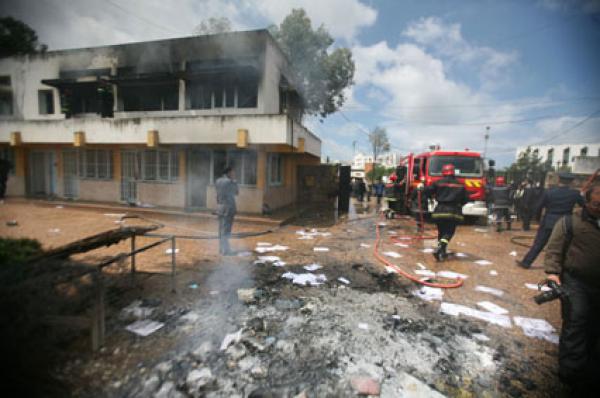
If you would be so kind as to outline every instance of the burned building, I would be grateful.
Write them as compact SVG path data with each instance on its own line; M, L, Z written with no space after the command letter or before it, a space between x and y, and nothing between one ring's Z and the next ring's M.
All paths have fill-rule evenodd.
M8 184L8 196L55 197L86 201L131 203L196 210L216 208L216 197L213 184L226 164L234 166L240 187L238 206L241 212L260 212L265 203L273 210L293 203L297 196L297 166L320 163L321 140L301 124L302 97L295 89L293 68L267 30L258 30L51 52L0 59L0 157L7 157L14 165Z

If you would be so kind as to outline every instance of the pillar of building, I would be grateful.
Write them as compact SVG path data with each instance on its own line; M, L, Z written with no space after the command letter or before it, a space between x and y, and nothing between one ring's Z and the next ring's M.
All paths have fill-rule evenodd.
M267 152L263 149L259 149L257 153L257 189L262 190L266 189L267 183Z

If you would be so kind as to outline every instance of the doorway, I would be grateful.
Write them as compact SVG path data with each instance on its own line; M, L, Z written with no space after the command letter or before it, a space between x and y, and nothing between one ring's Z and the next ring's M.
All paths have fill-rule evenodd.
M77 151L73 150L66 150L62 152L63 160L63 196L69 198L76 198L78 195L79 180L78 175L78 155Z
M29 195L36 197L46 197L54 195L56 184L55 159L54 152L50 151L32 151L29 155L28 183Z
M192 210L197 209L204 209L207 205L207 188L210 183L211 156L210 151L193 149L188 151L187 162L187 207Z
M137 203L137 183L140 167L138 152L134 150L126 150L121 152L121 200L127 203L132 204Z

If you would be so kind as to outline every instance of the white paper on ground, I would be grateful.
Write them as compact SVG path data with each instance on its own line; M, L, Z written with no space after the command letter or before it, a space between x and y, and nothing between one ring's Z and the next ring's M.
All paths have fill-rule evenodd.
M402 255L396 252L392 251L387 251L382 253L385 254L383 255L394 258L398 258L402 257Z
M154 308L148 307L143 306L141 300L135 300L121 310L121 316L127 318L132 317L139 320L142 320L151 316L154 311Z
M104 213L104 216L111 217L123 217L127 214L123 213Z
M311 264L303 266L304 269L311 272L319 269L323 267L322 266L318 264L314 263L312 264Z
M498 274L496 270L490 270L489 273L489 275L493 276L497 276Z
M257 242L256 246L259 247L272 246L272 244L268 242Z
M56 208L61 209L64 207L61 205L57 205Z
M423 276L433 277L436 275L433 271L425 269L425 270L420 269L414 271L415 274Z
M388 234L391 235L397 235L397 232L395 231L388 231Z
M239 257L248 257L252 255L252 252L248 251L240 251L242 252L238 252L237 255Z
M423 270L428 268L425 267L427 266L424 266L422 263L418 262L416 264L419 268Z
M504 308L497 305L491 302L487 301L481 301L476 304L485 310L492 313L501 315L506 314L508 314L509 311Z
M366 323L358 323L358 328L364 330L369 330L369 325Z
M443 297L443 291L441 288L437 288L426 286L424 286L419 289L413 291L412 293L413 295L422 299L426 301L431 301L436 300L441 301Z
M276 256L258 256L258 260L254 263L267 263L276 262L281 260L280 257Z
M505 293L501 290L485 286L479 285L478 284L475 288L475 290L480 292L487 293L500 297Z
M433 253L434 251L434 249L430 248L426 248L421 251L424 253Z
M286 264L286 262L282 261L276 261L272 263L273 266L278 267L284 267Z
M476 334L472 334L472 337L479 341L481 341L486 342L490 340L490 338L484 334L480 333L474 333Z
M145 337L153 333L164 326L164 323L154 321L145 319L147 320L142 320L134 322L127 326L126 325L126 330L127 330L140 336Z
M331 250L327 247L314 247L313 250L315 252L328 252Z
M289 249L289 246L275 245L273 246L264 246L256 247L254 250L259 253L273 252L278 251L285 251Z
M436 276L452 279L459 279L457 278L463 279L467 279L468 275L451 271L447 271L443 270L445 271L439 271Z
M538 286L537 284L527 283L525 283L525 286L529 289L539 291ZM541 289L541 291L549 291L552 289L547 286L542 286Z
M303 235L297 238L300 240L313 240L314 238L313 236L309 235Z
M517 257L515 256L517 256L517 252L516 251L512 251L508 254L511 256Z
M536 338L543 339L552 343L557 344L559 343L559 337L556 333L556 329L544 319L540 319L521 317L513 317L514 322L517 326L521 327L525 335Z
M474 231L482 233L487 233L488 231L488 229L479 228L475 228Z
M398 273L398 271L393 268L389 266L385 266L386 271L389 273Z
M458 252L454 254L456 257L464 258L469 256L468 255L464 253L460 252Z
M365 248L370 248L371 246L370 244L362 243L360 243L360 247Z
M291 272L287 272L282 275L282 278L290 279L294 284L298 284L304 286L309 285L313 286L317 286L322 284L328 280L324 274L316 274L308 273L298 274Z
M58 228L52 228L54 229L49 229L48 232L51 233L59 233L60 231L60 229Z
M339 281L347 285L351 284L349 283L351 282L347 279L343 277L338 277L338 281Z
M493 324L503 327L508 328L512 327L512 325L510 317L506 315L500 315L484 311L480 311L469 307L457 304L442 302L440 308L440 312L450 315L457 316L461 314L486 321Z
M242 336L243 329L241 329L237 331L238 332L228 334L225 336L220 347L220 351L224 351L232 344L234 344L240 341Z
M172 252L173 252L171 248L167 249L165 251L166 254L172 254ZM178 253L179 251L180 250L176 248L175 251L175 253Z
M402 248L409 248L410 246L408 244L400 243L394 243L394 245Z
M474 263L480 265L484 266L494 264L490 261L486 260L476 260L478 261L474 261Z

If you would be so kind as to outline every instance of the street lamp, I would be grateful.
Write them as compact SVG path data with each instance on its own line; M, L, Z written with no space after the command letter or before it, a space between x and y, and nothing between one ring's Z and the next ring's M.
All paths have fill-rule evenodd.
M484 146L483 157L484 161L486 159L487 147L488 142L489 138L489 136L490 126L486 126L486 132L484 136L485 141Z

